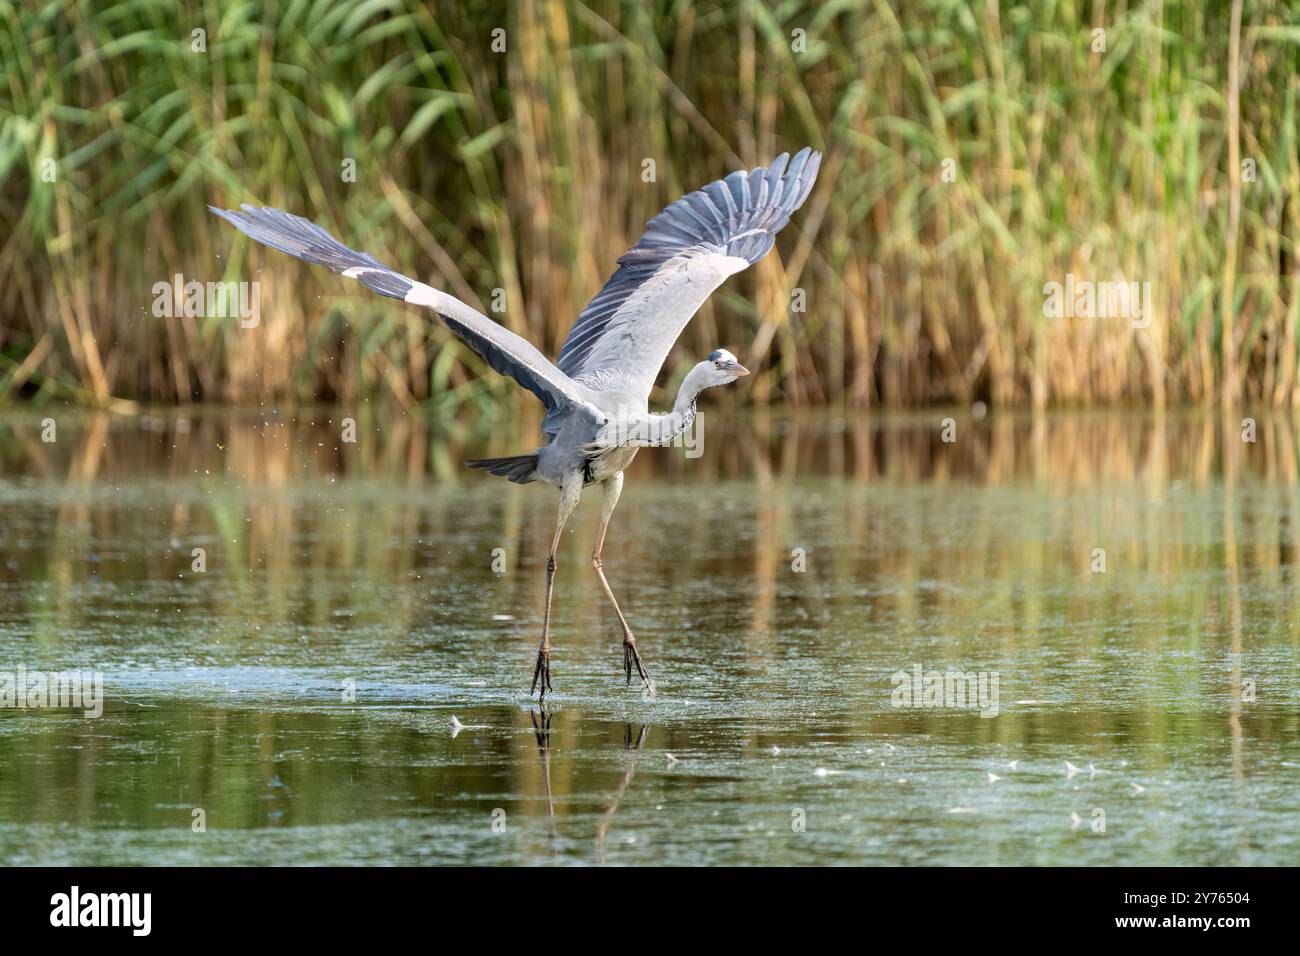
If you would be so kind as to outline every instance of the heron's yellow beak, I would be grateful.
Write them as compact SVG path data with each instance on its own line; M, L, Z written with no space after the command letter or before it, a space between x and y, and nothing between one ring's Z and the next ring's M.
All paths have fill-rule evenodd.
M748 369L738 363L733 363L729 366L729 370L733 371L739 377L747 376L751 374Z

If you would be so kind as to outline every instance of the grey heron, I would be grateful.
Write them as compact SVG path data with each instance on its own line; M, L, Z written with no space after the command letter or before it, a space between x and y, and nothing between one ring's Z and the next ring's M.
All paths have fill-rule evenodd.
M704 300L728 277L758 261L772 249L776 235L809 197L822 156L806 147L792 157L783 153L769 166L735 172L673 202L651 220L636 245L618 259L617 269L577 318L554 364L529 342L449 294L391 270L369 254L348 249L319 226L282 210L243 205L240 210L209 209L256 241L357 280L377 293L430 309L495 371L508 375L544 403L543 444L527 454L466 461L467 465L522 484L540 479L560 489L559 514L546 565L546 591L542 631L530 692L553 690L550 677L550 623L557 553L563 531L586 485L600 484L604 499L591 563L622 627L625 677L629 687L634 670L651 694L654 688L631 630L604 573L602 554L608 523L622 491L624 473L640 447L671 444L692 425L700 392L749 374L732 353L719 348L687 372L670 412L650 414L649 396L670 349Z

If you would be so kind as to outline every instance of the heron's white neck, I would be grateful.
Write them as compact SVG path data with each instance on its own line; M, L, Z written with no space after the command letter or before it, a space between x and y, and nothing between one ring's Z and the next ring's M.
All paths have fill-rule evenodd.
M701 391L715 383L710 380L710 363L701 363L689 372L680 386L673 409L667 413L637 413L617 421L600 444L607 448L635 446L669 446L691 426L696 414L696 400Z
M670 445L690 427L696 415L696 401L700 393L711 384L708 380L709 363L702 363L691 370L680 385L672 411L666 414L652 416L652 420L648 423L649 443L655 445Z
M709 362L697 364L685 377L679 388L672 415L685 416L689 411L693 416L693 410L698 395L710 385L707 381Z

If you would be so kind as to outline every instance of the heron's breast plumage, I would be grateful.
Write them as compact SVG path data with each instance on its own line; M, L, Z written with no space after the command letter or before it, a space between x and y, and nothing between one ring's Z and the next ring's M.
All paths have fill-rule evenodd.
M605 480L625 470L631 463L639 449L634 446L612 448L598 455L587 457L584 462L584 483L589 484Z

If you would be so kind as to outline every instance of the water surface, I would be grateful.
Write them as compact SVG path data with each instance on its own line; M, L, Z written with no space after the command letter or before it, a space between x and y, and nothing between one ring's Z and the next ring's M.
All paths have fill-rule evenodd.
M557 496L461 469L460 458L530 448L532 422L474 432L376 412L358 417L357 443L340 441L342 412L88 415L57 410L0 415L0 669L102 671L107 696L98 719L70 709L0 707L0 858L9 863L158 864L259 863L1250 864L1300 863L1300 717L1296 529L1300 514L1295 421L1261 416L1256 442L1242 442L1240 423L1192 414L956 418L956 442L941 440L941 415L768 417L705 412L702 457L673 449L643 453L632 469L606 545L605 566L658 686L653 700L623 683L619 628L589 565L600 495L585 500L561 546L553 638L554 699L543 710L528 696ZM996 716L986 707L897 707L893 674L917 669L997 675ZM46 417L57 422L54 442L41 440Z

